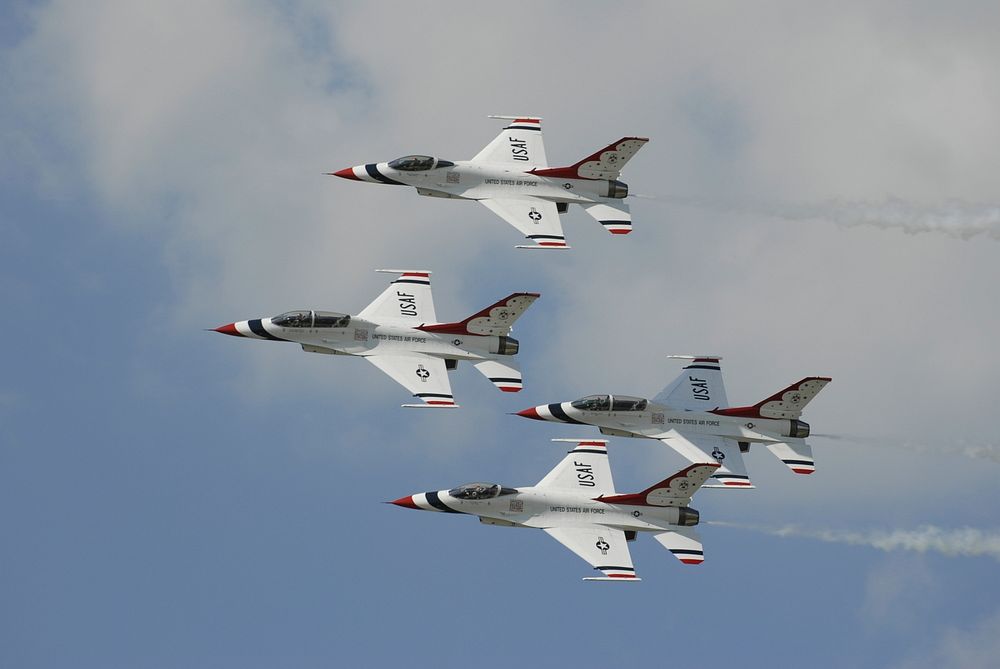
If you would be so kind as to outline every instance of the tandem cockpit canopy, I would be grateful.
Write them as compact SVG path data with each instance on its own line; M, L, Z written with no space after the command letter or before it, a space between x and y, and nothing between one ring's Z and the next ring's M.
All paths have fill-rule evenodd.
M516 493L516 489L503 487L498 484L486 483L479 482L466 484L453 489L449 490L449 495L455 499L472 500L485 500L494 498L502 495L506 495Z
M302 310L286 312L270 319L274 325L287 328L342 328L347 327L351 319L349 315L335 312L319 311L309 311Z
M616 412L629 411L639 412L645 410L648 403L646 399L630 396L592 395L570 402L573 408L583 411L612 411Z
M455 166L451 161L437 159L431 156L421 155L409 155L394 160L388 163L388 167L401 171L408 171L412 172L429 170L434 168Z

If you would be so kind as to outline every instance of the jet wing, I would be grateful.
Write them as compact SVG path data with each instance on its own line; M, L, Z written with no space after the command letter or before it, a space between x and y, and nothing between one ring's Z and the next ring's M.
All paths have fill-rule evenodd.
M423 401L423 404L405 404L401 406L412 408L456 408L444 360L418 353L396 354L376 354L364 357L370 362L412 393L416 397Z
M478 201L509 223L535 244L529 245L520 245L516 248L558 248L570 248L566 245L558 212L555 203L530 196L514 198L489 198Z
M710 411L714 409L729 407L720 366L720 358L715 356L670 356L691 359L690 363L683 368L681 374L657 395L653 398L653 402L677 409L696 411Z
M588 577L583 580L606 581L637 581L642 580L636 577L624 531L595 525L586 527L564 527L544 528L544 531L587 562L596 569L603 572L604 577Z
M425 270L375 270L379 272L400 274L377 298L360 312L357 317L364 320L379 322L391 321L404 322L410 325L436 322L430 279L430 272Z
M673 429L655 437L679 453L693 463L705 463L718 462L720 466L711 476L720 486L709 485L704 487L733 487L750 488L754 487L749 478L742 455L736 442L722 437L698 434L685 434Z
M652 536L682 562L686 564L699 564L704 561L703 549L700 537L694 528L679 526L668 531L656 533Z

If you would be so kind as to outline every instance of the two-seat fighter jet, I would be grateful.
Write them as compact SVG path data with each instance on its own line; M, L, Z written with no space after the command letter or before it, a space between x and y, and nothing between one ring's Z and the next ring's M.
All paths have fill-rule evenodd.
M604 435L658 439L694 463L715 462L722 466L712 476L720 485L706 487L753 487L745 467L742 454L748 452L751 443L762 443L796 474L811 474L816 470L811 448L804 440L810 433L810 426L799 419L804 408L832 378L826 377L807 377L752 406L729 407L722 376L719 356L669 356L690 361L679 376L651 401L637 397L618 395L591 395L575 401L542 405L520 411L517 415L537 420L598 426Z
M629 208L624 200L628 194L628 186L618 180L622 168L649 139L638 137L624 137L568 167L548 167L541 131L541 118L524 116L490 116L511 121L494 140L470 160L454 162L424 155L409 155L390 161L349 167L330 174L347 179L381 184L414 186L420 195L478 201L524 234L532 243L517 248L540 249L567 248L559 216L567 211L569 204L578 204L614 235L628 234L632 228Z
M710 463L692 465L639 493L618 495L614 489L605 440L553 439L577 444L566 457L535 486L512 488L490 483L474 483L447 490L409 495L390 503L406 508L476 515L485 524L513 527L540 528L605 575L583 579L595 581L638 581L627 542L634 540L639 532L652 532L654 538L685 564L699 564L704 560L701 540L693 527L699 523L699 513L688 506L693 495L719 465Z
M233 336L299 343L306 352L364 357L423 402L402 407L456 408L447 372L456 369L459 360L467 360L503 392L516 392L522 390L522 374L512 357L519 352L519 342L509 335L513 324L540 295L536 293L514 293L459 322L438 323L432 299L429 270L375 270L399 275L386 290L356 316L333 312L308 310L289 311L274 317L235 322L214 329L218 332Z

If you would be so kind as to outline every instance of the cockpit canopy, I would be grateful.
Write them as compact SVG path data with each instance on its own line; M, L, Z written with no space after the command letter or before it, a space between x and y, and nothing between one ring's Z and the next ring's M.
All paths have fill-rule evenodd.
M349 315L335 312L319 311L306 311L302 310L286 312L270 319L272 323L280 327L291 328L342 328L347 327L351 319Z
M452 498L467 500L486 500L505 495L516 493L517 489L502 487L498 484L486 483L474 483L466 484L453 489L449 490L449 494Z
M639 412L646 410L648 402L642 398L621 395L617 396L603 395L592 395L570 402L573 408L583 411L612 411L616 412L631 411Z
M394 160L388 163L388 167L401 171L424 171L439 167L445 167L454 166L453 162L444 160L440 160L430 156L420 155L409 155Z

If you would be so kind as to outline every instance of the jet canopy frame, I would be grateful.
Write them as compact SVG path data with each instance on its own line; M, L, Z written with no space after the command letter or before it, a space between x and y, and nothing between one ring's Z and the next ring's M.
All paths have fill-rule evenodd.
M309 329L318 328L346 328L352 320L350 315L337 312L308 310L296 310L283 313L271 319L272 324L280 327Z
M441 167L447 167L454 166L454 162L438 159L431 156L414 154L401 157L393 160L388 163L389 167L399 171L412 172L425 171Z
M573 408L583 411L641 412L646 410L648 405L648 399L624 395L590 395L571 402Z
M498 484L482 482L465 484L453 489L449 490L449 495L455 499L470 500L485 500L516 493L516 489L503 487Z

